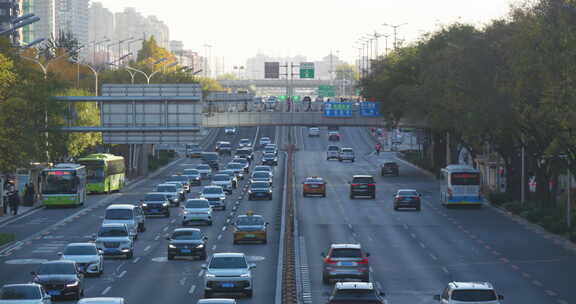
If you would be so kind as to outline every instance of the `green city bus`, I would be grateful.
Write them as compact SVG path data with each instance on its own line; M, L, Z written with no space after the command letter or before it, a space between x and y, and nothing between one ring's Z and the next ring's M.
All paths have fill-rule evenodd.
M86 166L87 170L87 187L88 193L109 193L113 191L118 191L124 187L125 181L125 163L123 157L110 154L92 154L77 160L79 164Z
M45 207L60 206L76 206L83 205L86 200L86 167L78 164L62 163L63 164L58 164L53 167L44 169L41 175L41 184L42 202Z

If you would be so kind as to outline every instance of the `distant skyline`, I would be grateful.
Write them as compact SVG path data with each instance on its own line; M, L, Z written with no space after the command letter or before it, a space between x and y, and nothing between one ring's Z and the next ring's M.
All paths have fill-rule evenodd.
M478 26L486 25L492 20L506 16L510 10L511 5L520 3L516 0L485 0L481 1L443 0L432 1L332 0L247 0L243 1L227 0L195 1L169 0L160 1L146 0L99 0L103 5L114 12L123 11L125 7L133 7L145 15L155 15L169 26L171 40L182 40L186 48L205 54L204 44L212 45L212 56L223 57L228 68L234 65L244 65L248 58L260 53L272 56L287 56L304 55L309 61L319 60L332 52L348 62L353 63L358 56L356 41L362 36L375 32L391 35L388 43L391 48L393 30L382 23L397 24L408 23L398 28L398 37L409 42L416 40L423 33L438 30L441 26L457 22L468 23ZM380 38L379 45L380 54L384 52L384 38Z

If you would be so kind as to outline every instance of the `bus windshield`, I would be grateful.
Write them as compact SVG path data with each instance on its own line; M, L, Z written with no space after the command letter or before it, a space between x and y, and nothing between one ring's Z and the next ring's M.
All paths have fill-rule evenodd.
M480 178L478 173L452 173L451 176L450 180L452 185L456 186L473 185L479 185L480 181Z
M65 171L48 171L43 181L43 185L42 189L44 194L75 194L77 191L77 180L76 176L73 172Z

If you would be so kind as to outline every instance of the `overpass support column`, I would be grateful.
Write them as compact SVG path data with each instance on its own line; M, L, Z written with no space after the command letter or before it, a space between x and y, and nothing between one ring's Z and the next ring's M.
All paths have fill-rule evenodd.
M146 176L148 173L148 157L151 153L152 145L148 144L141 144L139 145L135 145L135 149L138 150L137 153L137 171L139 176Z

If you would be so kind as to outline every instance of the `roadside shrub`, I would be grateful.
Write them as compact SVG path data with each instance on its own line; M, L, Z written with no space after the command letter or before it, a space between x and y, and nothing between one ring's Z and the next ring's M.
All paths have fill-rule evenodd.
M491 203L495 205L500 206L508 202L512 201L512 199L513 199L511 195L505 192L492 192L488 194L488 199Z
M506 210L514 214L520 214L522 210L522 206L520 202L507 202L502 205Z

